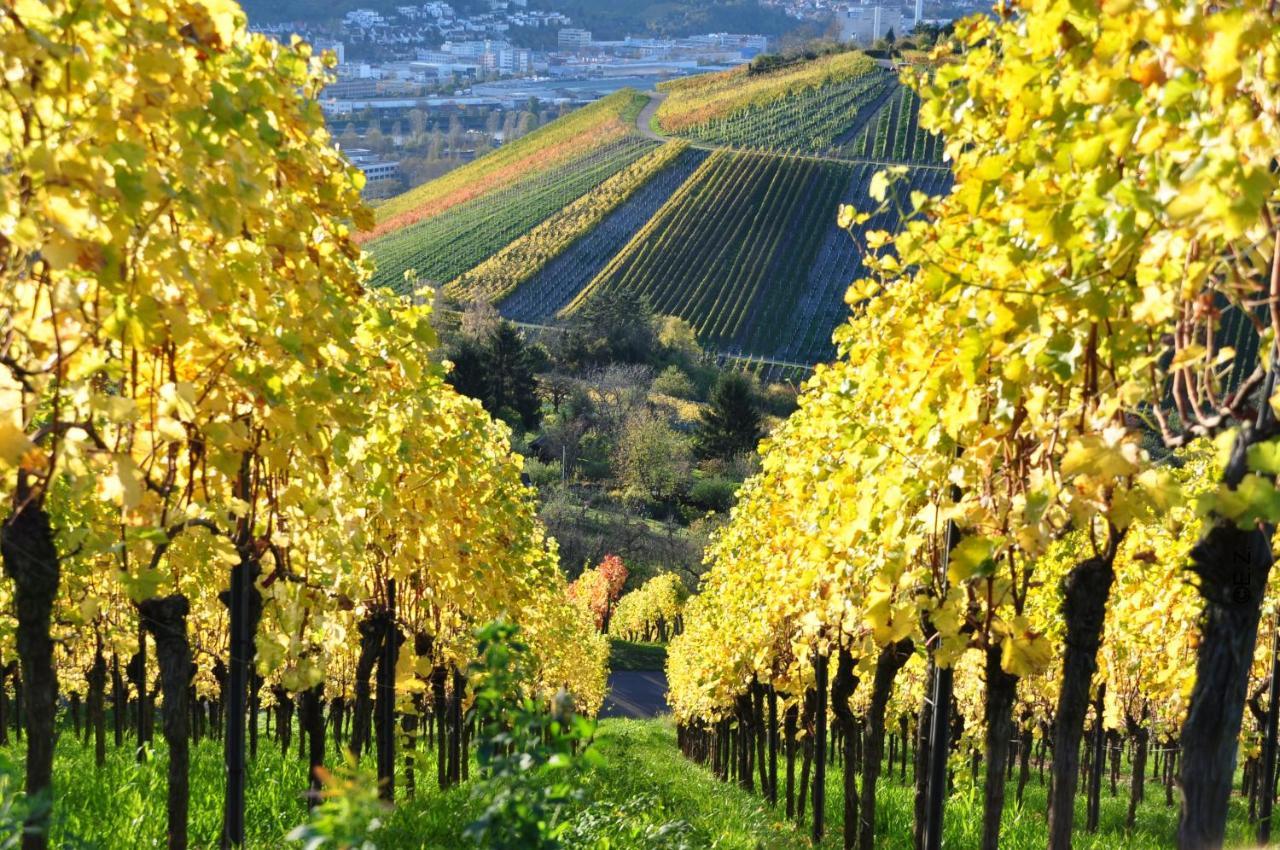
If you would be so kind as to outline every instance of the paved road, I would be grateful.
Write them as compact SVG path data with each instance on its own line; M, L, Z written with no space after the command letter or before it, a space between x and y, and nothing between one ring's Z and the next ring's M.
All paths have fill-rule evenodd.
M648 672L620 671L609 674L609 691L600 714L601 717L650 718L670 711L666 700L667 684L665 673L660 671Z

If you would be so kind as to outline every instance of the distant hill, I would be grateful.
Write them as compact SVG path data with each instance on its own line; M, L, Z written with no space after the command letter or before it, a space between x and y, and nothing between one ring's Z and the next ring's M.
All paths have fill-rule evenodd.
M347 12L361 8L371 9L382 13L392 13L400 5L419 5L426 0L240 0L240 4L248 16L250 23L303 22L310 23L322 23L342 19ZM485 0L450 0L451 5L461 14L480 12L488 10L489 6Z
M478 299L492 301L506 318L533 324L549 324L572 314L594 293L625 289L643 293L658 313L684 317L707 349L753 362L772 376L832 358L831 332L849 315L844 292L862 273L859 245L867 229L894 230L911 192L942 194L952 185L940 140L918 127L919 100L888 70L860 53L842 53L752 74L746 68L672 81L659 94L622 91L379 207L377 229L360 236L376 263L375 285L402 286L406 270L443 288L445 298L459 305ZM906 169L889 208L880 209L869 193L875 174L890 165ZM841 203L874 215L850 234L836 224Z
M756 0L602 0L531 0L531 8L560 11L570 16L576 25L591 30L595 38L602 40L618 40L628 35L645 36L684 36L715 32L747 33L780 36L796 29L798 22L779 11L761 6Z
M591 30L596 38L608 40L620 39L628 35L681 36L724 31L779 36L797 29L797 22L778 11L762 7L756 0L581 0L532 0L530 8L559 11L571 16L575 25ZM353 9L368 8L385 13L414 0L240 0L251 23L301 22L322 23L337 20ZM465 0L451 3L460 13L487 10L487 3Z

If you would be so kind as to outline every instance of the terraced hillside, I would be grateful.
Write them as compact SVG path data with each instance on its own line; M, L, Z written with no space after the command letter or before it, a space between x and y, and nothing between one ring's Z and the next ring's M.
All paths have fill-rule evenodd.
M417 279L433 282L450 281L489 258L567 206L627 168L659 145L635 134L593 149L552 169L528 175L429 218L382 237L369 245L377 261L374 285L400 286L406 270L415 270Z
M911 89L895 82L881 106L866 121L855 126L840 140L839 156L904 163L943 164L942 139L919 128L919 96Z
M840 86L850 81L873 77L881 71L874 60L861 53L847 52L789 65L768 73L752 73L750 67L745 65L727 71L677 79L659 85L659 89L669 96L657 111L656 120L661 132L673 135L697 135L701 130L745 113L766 111L805 93Z
M493 302L503 299L521 284L541 270L543 266L596 227L601 221L674 161L688 146L682 142L669 142L618 172L548 218L531 231L517 239L491 258L456 278L445 287L445 295L462 300L482 299Z
M377 263L373 285L401 286L406 269L414 269L418 279L441 283L450 281L489 258L563 208L659 146L636 131L635 119L649 97L626 89L548 125L495 152L387 202L379 208L376 228L360 237Z
M940 141L918 127L919 98L888 69L859 53L845 53L762 74L749 74L747 67L674 81L660 86L668 95L655 117L661 132L711 145L740 149L806 153L844 159L863 159L883 162L941 164L942 156Z
M687 318L706 347L793 376L834 354L830 333L848 315L843 293L861 271L856 240L835 225L840 203L873 209L868 190L873 175L888 163L906 164L908 171L899 191L947 192L951 176L941 161L942 143L918 127L918 98L886 68L860 53L843 53L758 74L741 69L676 80L656 96L622 91L381 207L377 228L364 236L377 264L373 284L402 286L405 272L444 287L445 297L457 304L489 299L507 318L540 325L567 317L595 292L629 288L647 295L657 312ZM864 228L894 229L899 213L885 210Z
M816 158L721 151L714 154L567 308L570 313L594 292L623 289L644 293L658 312L688 319L703 341L725 351L773 352L789 332L777 318L791 315L804 289L807 275L855 166Z
M704 150L684 149L680 155L587 233L539 268L518 288L498 305L503 316L520 322L541 323L550 320L573 299L628 242L709 155Z
M786 331L777 335L777 346L771 351L746 351L733 353L756 354L783 363L810 363L832 359L835 354L832 333L847 311L844 297L849 283L864 275L860 254L853 238L833 220L826 227L821 244L808 270L801 293L788 316L775 318ZM896 210L906 206L908 191L921 191L935 196L949 191L952 181L950 172L941 168L917 168L910 170L907 181L895 187L902 202L874 215L864 228L893 231L898 225L900 217ZM840 202L868 210L870 181L880 167L867 164L853 165L852 175Z

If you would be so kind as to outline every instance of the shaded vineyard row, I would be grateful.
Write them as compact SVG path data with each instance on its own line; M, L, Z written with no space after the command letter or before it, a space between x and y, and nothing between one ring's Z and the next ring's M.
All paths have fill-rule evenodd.
M894 93L872 119L854 133L842 148L842 156L884 161L941 165L943 160L943 143L941 138L922 129L919 125L920 96L906 86L898 85Z
M788 331L776 317L790 315L811 264L850 177L852 166L818 159L720 151L712 155L654 217L567 308L570 312L592 292L625 289L643 292L658 312L688 319L704 342L725 350L773 351Z
M688 149L594 228L552 260L498 305L503 316L516 321L536 323L547 321L573 299L628 242L708 156L704 150Z
M784 361L813 362L830 360L836 354L831 339L832 331L846 319L845 293L850 283L862 275L863 269L857 244L848 232L838 227L833 220L826 230L822 244L809 270L804 289L785 325L787 334L774 351L767 353L771 358ZM864 230L896 230L901 218L897 210L909 203L906 196L907 191L920 191L934 196L949 191L952 181L951 173L943 169L919 168L911 171L905 181L897 187L901 202L879 212L864 226ZM858 165L840 202L864 208L868 203L870 181L879 168L872 165Z

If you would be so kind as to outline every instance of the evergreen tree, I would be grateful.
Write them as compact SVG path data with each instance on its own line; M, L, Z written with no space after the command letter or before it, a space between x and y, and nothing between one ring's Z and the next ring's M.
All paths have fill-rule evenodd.
M515 412L525 430L536 428L541 419L541 407L533 365L533 356L520 331L510 322L502 321L491 333L484 351L484 365L488 386L486 407L497 416L506 411Z
M649 302L640 294L627 290L601 292L592 297L574 314L568 331L560 340L560 359L571 368L602 365L610 362L643 363L652 360L658 346L656 318Z
M761 411L750 382L745 376L735 372L725 372L718 380L711 393L708 407L703 410L696 437L697 450L700 456L727 459L743 453L754 451L763 434Z
M481 401L487 411L498 418L518 418L520 425L528 431L537 427L541 419L541 402L537 392L535 373L536 359L532 347L527 344L519 330L509 322L502 321L481 341L466 337L461 338L449 355L454 367L447 378L452 386L465 395Z
M448 359L453 363L453 367L447 377L448 382L460 393L484 403L488 395L488 382L486 378L486 370L483 346L473 339L462 338L449 353Z

